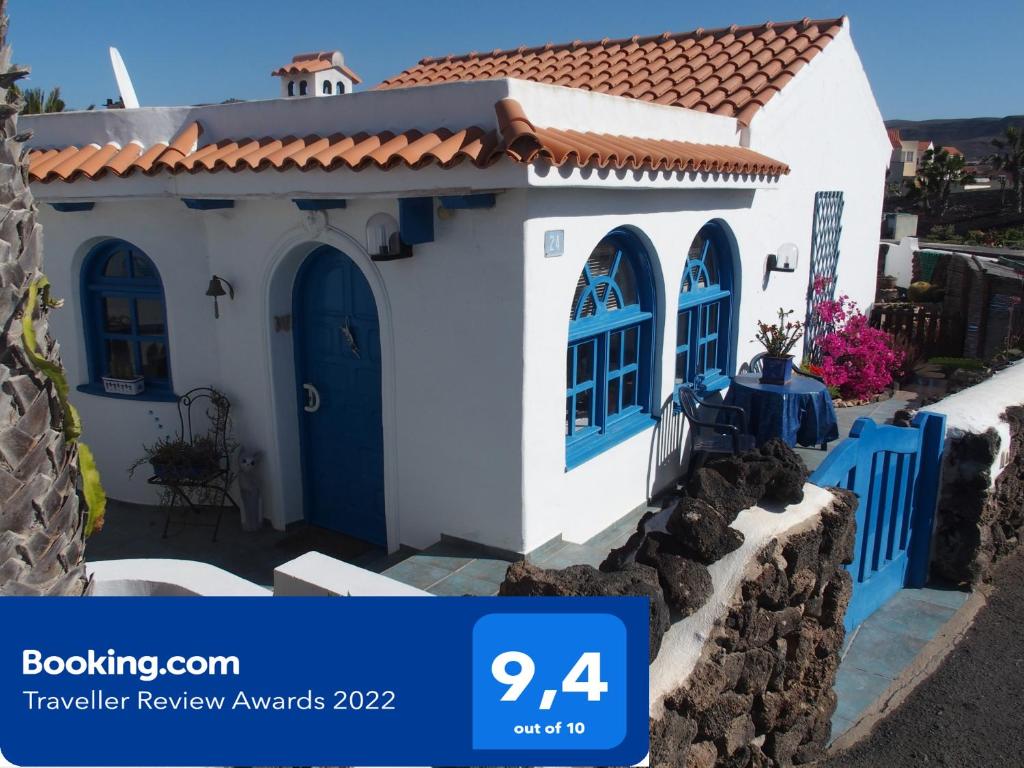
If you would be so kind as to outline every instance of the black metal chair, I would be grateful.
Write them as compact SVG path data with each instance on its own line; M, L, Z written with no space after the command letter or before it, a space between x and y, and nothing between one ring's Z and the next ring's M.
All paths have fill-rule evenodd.
M685 385L678 388L678 398L680 409L690 424L691 446L693 453L701 456L698 466L708 454L736 454L756 449L755 437L749 433L747 415L743 409L735 406L711 403L701 400L691 388ZM724 412L734 414L740 420L740 427L730 423L720 423L716 420L707 420L699 417L702 409ZM713 431L709 435L706 430Z
M739 373L761 373L763 368L762 362L767 353L762 352L754 355L749 362L744 363L740 365Z
M211 455L212 460L197 473L154 474L147 482L165 489L167 493L164 501L167 511L162 537L167 538L173 510L180 507L200 515L204 505L216 508L216 521L211 523L182 520L182 524L213 528L212 541L216 541L226 502L237 511L241 509L228 490L233 481L229 439L230 402L224 394L211 387L198 387L180 396L177 401L179 420L179 439L190 446L203 445L203 450ZM196 433L193 422L201 413L209 425L205 432Z

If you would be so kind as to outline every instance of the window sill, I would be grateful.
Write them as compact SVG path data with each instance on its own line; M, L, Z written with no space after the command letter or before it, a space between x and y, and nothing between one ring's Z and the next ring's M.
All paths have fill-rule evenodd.
M616 423L603 434L595 435L588 439L584 439L566 448L566 471L569 471L618 444L654 426L658 421L648 413L639 412L631 416L623 419Z
M93 384L92 383L77 386L77 391L86 394L113 399L132 401L151 402L177 402L178 396L172 392L156 390L157 391L146 390L137 395L126 395L109 393L105 391L102 384Z
M706 393L720 391L729 387L731 383L731 378L722 374L718 374L711 378L705 379L703 391Z

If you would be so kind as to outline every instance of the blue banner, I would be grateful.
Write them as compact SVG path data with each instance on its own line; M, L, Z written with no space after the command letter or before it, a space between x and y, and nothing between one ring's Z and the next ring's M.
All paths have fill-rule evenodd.
M648 749L648 604L644 598L144 598L63 599L7 598L0 601L0 751L12 764L25 766L354 765L630 765L643 759Z

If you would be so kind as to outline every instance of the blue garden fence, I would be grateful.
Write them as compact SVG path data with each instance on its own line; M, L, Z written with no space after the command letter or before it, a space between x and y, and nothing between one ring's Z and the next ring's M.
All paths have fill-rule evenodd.
M853 491L859 498L856 520L857 527L854 559L849 568L855 586L845 620L847 631L857 626L903 587L924 586L927 576L934 513L937 500L945 430L945 415L921 412L915 417L910 427L880 426L869 418L859 418L851 430L850 436L836 447L810 477L812 483L825 487L838 487Z

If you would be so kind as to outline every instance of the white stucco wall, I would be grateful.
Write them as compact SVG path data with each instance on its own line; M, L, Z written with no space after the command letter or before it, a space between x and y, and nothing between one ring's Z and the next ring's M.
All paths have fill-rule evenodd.
M903 237L898 243L887 243L888 249L885 256L885 274L896 278L896 286L903 288L908 288L912 282L913 274L913 256L915 251L919 250L919 242L917 237Z
M703 191L531 190L525 239L526 283L524 406L524 515L527 550L560 533L574 542L587 539L678 476L685 424L666 409L657 425L570 470L565 469L564 416L565 349L568 335L568 313L577 278L589 253L605 234L617 227L633 227L648 241L659 285L655 382L654 403L665 405L674 384L677 297L688 246L703 224L713 220L725 224L735 239L739 264L733 265L737 307L734 322L737 366L762 349L752 340L757 320L771 321L780 307L805 315L815 192L841 189L845 193L836 294L848 293L866 309L873 299L884 179L890 148L881 117L846 29L756 117L745 138L754 149L789 163L793 171L772 188ZM794 242L801 250L797 272L764 274L765 258L784 242ZM543 233L551 228L565 231L565 256L544 258Z
M280 94L282 98L289 98L288 91L288 83L294 83L294 99L300 96L300 84L304 79L308 84L307 97L329 95L323 93L323 85L325 81L331 83L331 95L336 95L336 85L339 81L343 83L344 89L343 94L347 95L353 93L353 82L348 76L337 70L331 69L313 73L304 73L280 76Z
M87 572L93 583L93 596L212 596L267 597L272 595L270 590L207 563L185 560L150 558L102 561L91 561L87 563Z
M885 178L892 148L881 116L851 36L850 23L848 19L835 39L805 67L754 117L748 130L747 145L790 164L792 170L784 183L784 195L774 196L759 192L755 204L770 218L785 216L791 234L786 237L800 246L800 269L806 286L815 191L843 190L844 196L837 293L852 296L865 310L874 298ZM799 314L803 312L803 298L794 296Z
M226 211L192 211L174 199L101 202L90 213L59 213L42 206L48 274L66 306L52 315L51 328L61 343L71 387L88 382L88 373L78 285L81 264L90 246L108 236L125 239L142 249L156 264L164 283L174 390L178 395L195 386L214 385L232 400L235 434L244 447L263 450L264 511L277 528L303 518L292 334L273 332L273 316L291 314L291 285L301 260L318 242L333 245L350 255L369 278L381 315L385 470L389 543L427 546L444 533L518 550L522 546L520 465L522 289L521 248L523 193L508 193L493 210L465 210L435 224L436 242L417 246L413 259L375 264L363 253L365 222L380 209L397 216L396 200L361 200L329 213L330 228L314 236L304 226L305 216L288 200L245 200ZM110 497L148 503L155 499L142 471L131 481L125 470L147 444L178 429L175 404L109 398L72 391ZM233 282L236 300L220 299L221 318L214 321L212 302L204 293L211 273Z

